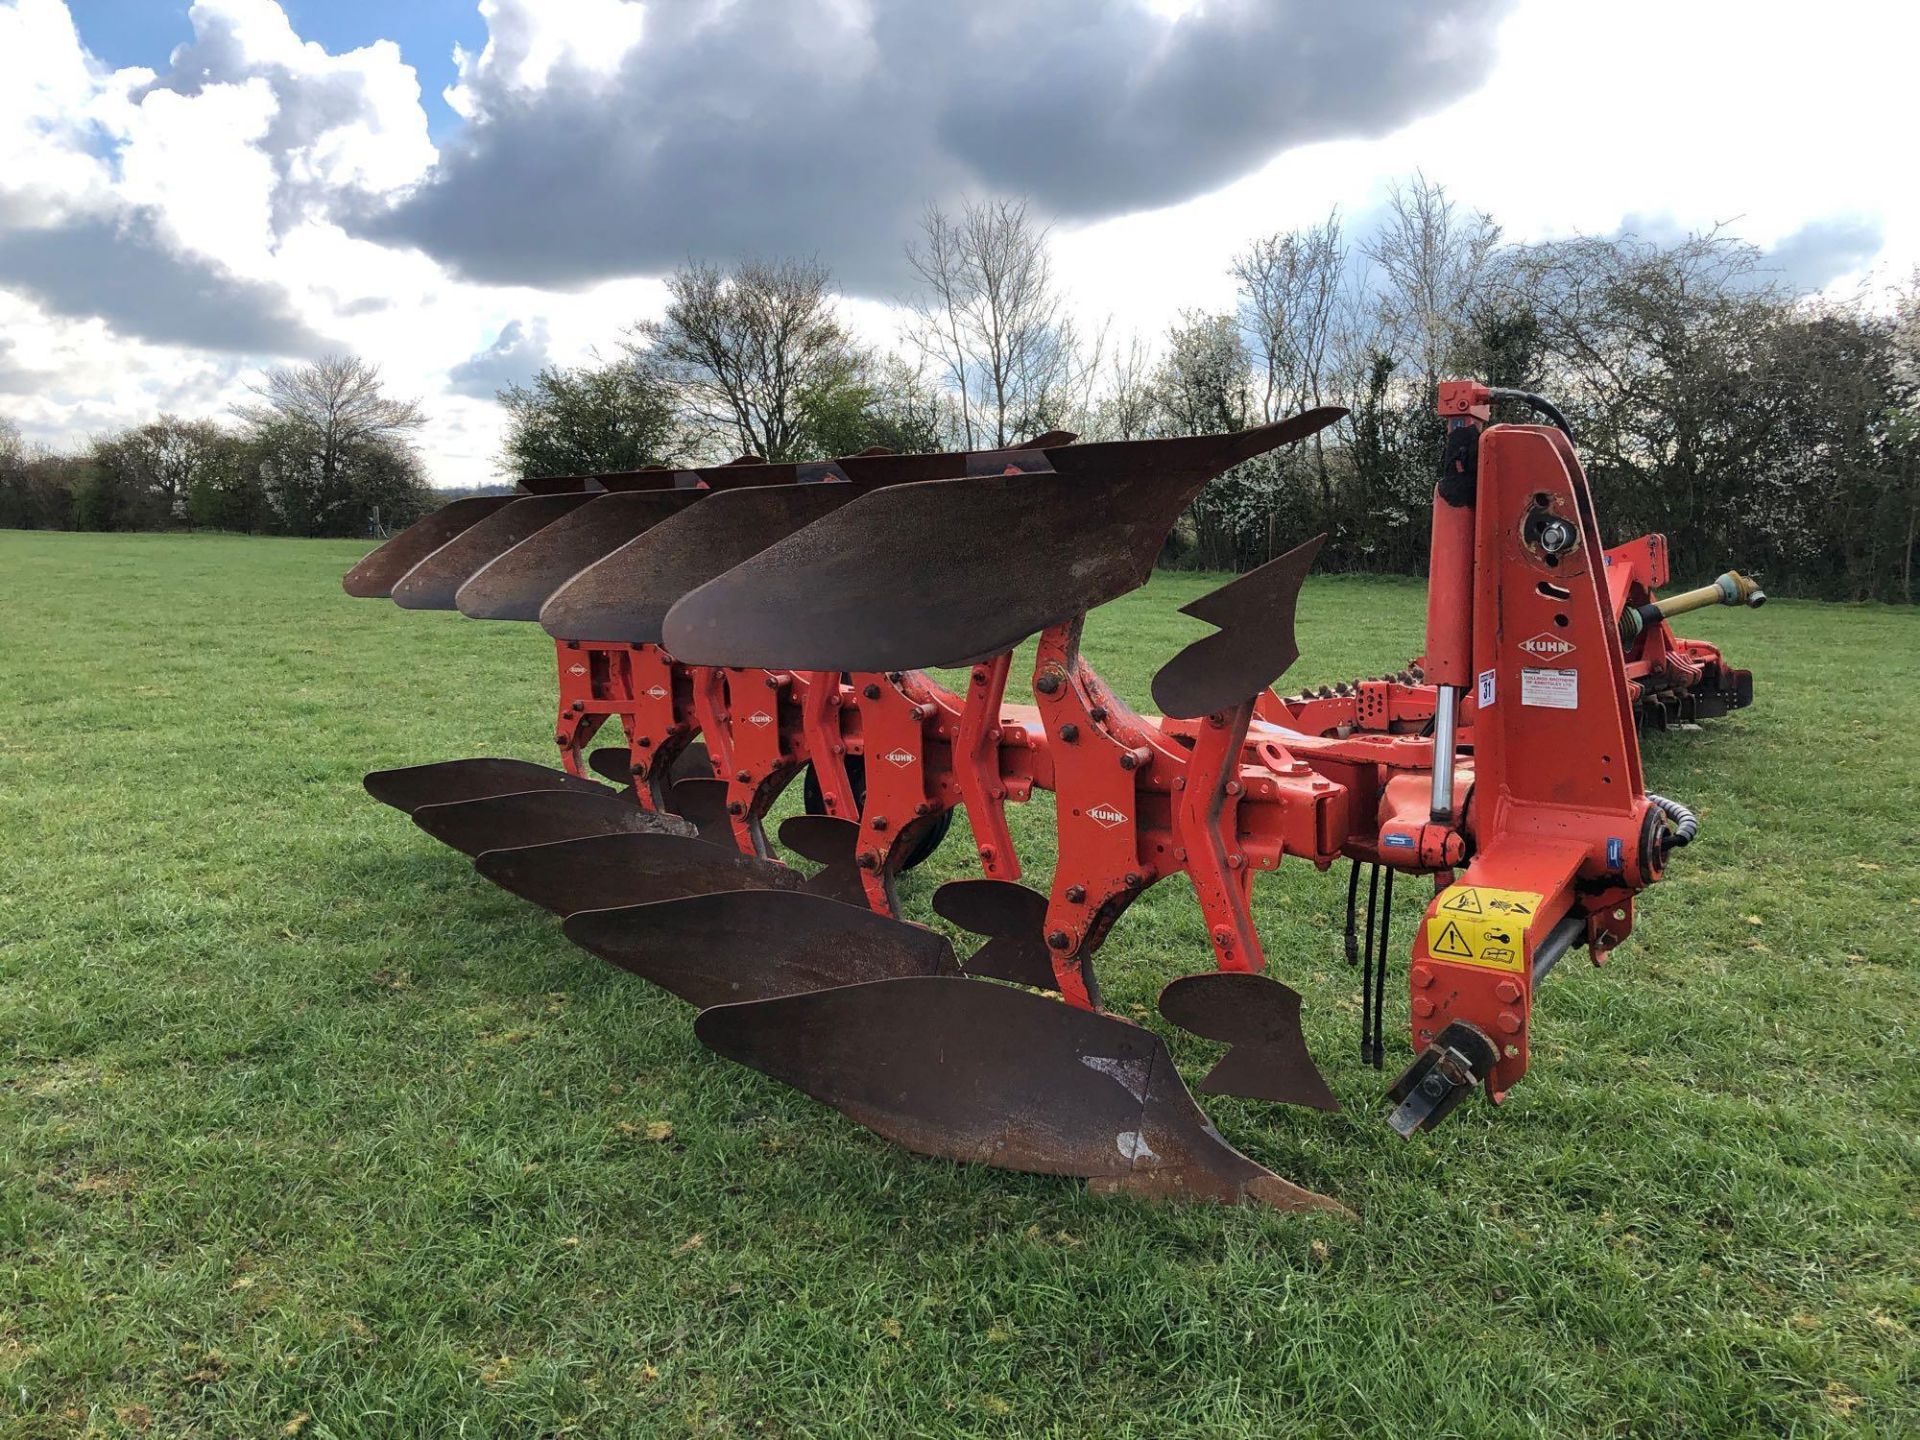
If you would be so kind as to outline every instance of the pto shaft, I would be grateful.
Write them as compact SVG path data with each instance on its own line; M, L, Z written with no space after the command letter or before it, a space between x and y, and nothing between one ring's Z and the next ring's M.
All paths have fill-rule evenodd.
M1707 585L1637 607L1629 607L1622 615L1620 624L1623 641L1630 642L1644 631L1665 621L1715 604L1758 608L1766 603L1767 596L1755 581L1737 571L1728 571Z

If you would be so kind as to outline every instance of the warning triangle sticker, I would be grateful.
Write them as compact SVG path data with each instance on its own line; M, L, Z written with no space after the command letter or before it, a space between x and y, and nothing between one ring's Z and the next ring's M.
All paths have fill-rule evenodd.
M1464 889L1443 905L1442 909L1464 914L1483 914L1483 909L1476 891L1472 889Z
M1449 921L1431 950L1434 954L1469 959L1474 958L1474 951L1469 947L1456 924Z

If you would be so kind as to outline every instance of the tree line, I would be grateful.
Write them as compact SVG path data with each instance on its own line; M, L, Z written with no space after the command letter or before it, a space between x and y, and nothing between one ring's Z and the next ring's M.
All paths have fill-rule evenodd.
M1777 593L1912 601L1920 545L1920 275L1890 295L1833 299L1796 293L1752 246L1718 231L1662 241L1624 235L1512 244L1493 219L1418 175L1391 190L1381 221L1354 235L1341 217L1255 239L1231 259L1232 304L1179 315L1163 335L1121 337L1077 318L1042 227L1017 200L928 209L906 255L913 281L893 344L878 347L857 337L826 265L810 258L688 263L669 277L664 312L621 331L612 354L505 387L501 480L733 459L814 460L880 446L897 451L1005 447L1058 428L1095 440L1237 430L1331 403L1351 413L1307 444L1253 460L1207 487L1168 542L1166 562L1218 570L1247 569L1310 534L1327 533L1322 567L1417 574L1425 565L1428 502L1442 433L1431 407L1438 380L1459 375L1549 395L1570 419L1611 539L1657 529L1670 537L1676 579L1751 568ZM24 457L0 435L0 524L193 523L300 533L365 533L371 516L402 524L427 500L408 441L419 408L380 395L376 371L351 359L272 375L233 429L167 419L95 442L86 455ZM21 520L37 503L65 519Z
M898 450L1001 447L1059 428L1096 440L1238 430L1332 403L1351 414L1307 444L1252 460L1209 486L1177 527L1164 560L1214 570L1248 569L1311 534L1327 533L1323 568L1411 573L1424 570L1430 496L1442 432L1432 407L1438 381L1456 375L1549 395L1571 420L1610 538L1666 532L1677 580L1737 567L1760 572L1776 592L1913 602L1920 549L1920 275L1890 297L1810 297L1784 283L1756 247L1716 231L1663 242L1626 235L1510 244L1492 217L1466 208L1419 175L1390 191L1383 222L1354 237L1339 217L1255 239L1232 259L1233 305L1179 316L1163 336L1125 338L1078 323L1053 267L1046 233L1017 201L928 210L907 256L917 283L893 348L863 347L842 320L830 273L815 260L688 265L671 277L664 315L632 327L614 359L544 372L501 393L510 418L502 469L511 478L753 454L776 460L821 458L879 445Z
M387 395L376 366L354 356L334 356L307 366L269 370L254 391L254 400L236 408L232 424L164 415L147 423L97 437L77 452L27 447L15 428L0 419L0 528L118 530L198 528L305 536L357 536L409 524L441 501L429 486L411 437L426 420L417 403Z

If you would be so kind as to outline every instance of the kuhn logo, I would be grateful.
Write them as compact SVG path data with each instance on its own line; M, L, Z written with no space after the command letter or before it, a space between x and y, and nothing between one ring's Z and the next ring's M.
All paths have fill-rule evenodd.
M1117 808L1105 804L1089 809L1086 813L1088 817L1105 828L1111 829L1127 822L1129 817Z
M772 723L772 717L763 711L755 711L747 717L749 723L759 728L764 728Z
M644 693L647 697L658 700L666 697L668 693L666 689L658 685L650 686Z
M1537 660L1550 664L1558 662L1574 652L1576 646L1571 642L1553 634L1542 632L1520 643L1518 649Z
M896 749L882 756L884 760L896 766L904 768L914 763L917 758L914 754L901 748Z
M588 669L583 663L576 661L569 668L569 674L576 676L586 675Z

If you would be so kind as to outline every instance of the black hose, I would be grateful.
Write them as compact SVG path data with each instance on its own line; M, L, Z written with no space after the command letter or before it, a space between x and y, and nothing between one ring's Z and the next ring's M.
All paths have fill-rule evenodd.
M1660 842L1663 853L1684 847L1693 841L1699 829L1699 818L1686 806L1676 801L1649 792L1647 798L1671 824L1672 828L1664 832Z
M1545 417L1565 434L1570 444L1574 442L1574 433L1564 415L1555 404L1539 394L1516 389L1490 387L1488 391L1490 399L1497 401L1508 401L1525 405Z

